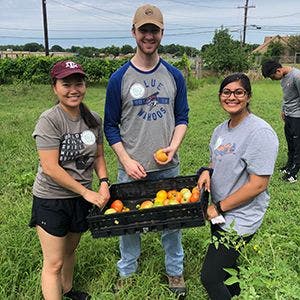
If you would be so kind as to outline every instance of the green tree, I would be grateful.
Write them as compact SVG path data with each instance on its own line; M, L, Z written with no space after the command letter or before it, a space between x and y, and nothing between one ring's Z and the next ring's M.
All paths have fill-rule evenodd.
M176 66L183 71L184 76L187 80L191 73L191 63L186 53L184 53L181 59L177 64Z
M103 52L107 55L111 55L110 54L116 57L117 56L120 54L120 48L114 45L111 45L113 46L103 48Z
M220 73L227 72L233 72L242 71L246 70L249 66L249 54L245 50L240 44L233 40L229 33L228 29L219 29L221 30L216 30L213 39L212 44L206 45L201 55L203 59L204 65L212 70Z
M127 44L126 44L122 46L120 50L121 53L125 55L130 53L134 53L134 50L132 46Z
M80 56L89 57L98 57L99 55L99 49L98 49L94 47L82 47L77 50L77 52Z
M44 51L44 46L42 44L34 43L28 43L24 45L23 48L24 51L36 52L40 51Z
M285 48L283 44L281 42L277 41L275 42L271 42L266 53L266 56L274 58L279 58L284 52Z
M64 52L65 51L64 48L60 47L62 46L57 45L53 45L50 50L52 52Z
M294 52L300 52L300 35L293 35L295 36L290 36L288 42L288 48L292 50Z
M69 51L73 53L79 53L79 50L82 48L79 46L71 46L71 48L70 49L66 49Z

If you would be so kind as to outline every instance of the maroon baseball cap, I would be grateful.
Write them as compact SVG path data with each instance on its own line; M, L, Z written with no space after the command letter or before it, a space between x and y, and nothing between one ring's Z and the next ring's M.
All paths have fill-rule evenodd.
M57 62L52 68L50 74L51 78L61 79L71 75L74 74L81 74L85 76L85 74L80 64L76 63L72 61L59 61L61 62Z

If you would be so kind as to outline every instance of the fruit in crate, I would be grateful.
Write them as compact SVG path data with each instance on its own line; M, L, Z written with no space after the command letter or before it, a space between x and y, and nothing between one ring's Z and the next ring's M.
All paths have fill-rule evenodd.
M177 205L181 203L177 200L177 199L173 198L169 200L168 205Z
M118 212L113 208L107 208L109 209L105 210L104 215L113 214Z
M168 199L172 199L177 197L177 192L174 188L173 190L169 190L167 193L167 197Z
M199 191L198 187L194 187L192 190L192 196L191 194L190 202L197 202L200 198L200 189Z
M163 200L167 198L168 196L167 191L165 190L159 190L156 194L156 199L159 199Z
M168 157L166 153L162 151L164 150L160 149L156 151L155 154L156 159L161 162L166 162L168 159Z
M122 201L118 199L116 200L115 200L111 203L110 208L112 208L116 210L118 212L122 212L122 211L124 207L124 205Z
M189 192L191 191L187 188L182 188L180 191L180 192L182 195L187 192Z
M181 203L186 203L190 202L190 199L192 194L190 190L186 190L188 191L185 191L182 197L182 199Z
M156 207L159 206L163 206L163 202L165 199L160 198L156 197L154 200L154 205L152 205Z
M154 203L150 200L147 200L143 201L140 205L138 209L147 209L153 207Z

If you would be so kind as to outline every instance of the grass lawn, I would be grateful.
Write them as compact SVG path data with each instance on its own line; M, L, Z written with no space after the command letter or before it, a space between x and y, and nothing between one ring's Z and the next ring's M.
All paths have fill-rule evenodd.
M1 130L0 141L1 152L0 161L0 199L1 203L0 220L0 300L28 299L33 300L42 298L40 288L40 276L42 257L40 246L34 229L28 227L32 201L31 188L37 170L37 155L34 142L31 135L37 119L41 112L53 105L55 99L49 86L37 85L17 85L0 85L0 126ZM250 106L253 112L271 124L277 133L280 141L280 148L275 172L270 185L271 202L261 229L244 251L241 260L241 279L242 294L238 299L300 299L299 252L300 239L299 220L300 211L299 207L300 187L299 182L294 184L283 183L277 169L284 164L286 159L286 145L283 133L283 124L280 119L281 91L279 83L265 80L253 83L253 97ZM160 242L160 235L156 233L149 233L142 235L142 252L138 274L134 285L118 294L118 298L112 291L117 277L116 263L119 258L118 237L97 239L93 239L88 231L82 238L78 251L74 282L75 287L87 290L96 299L123 299L129 300L176 299L168 291L165 278L164 255ZM187 135L180 149L181 165L181 175L194 174L197 169L208 162L208 145L213 128L227 117L219 106L217 97L218 85L205 83L204 86L189 92L190 116L190 123ZM185 251L185 276L189 292L187 299L194 300L208 299L200 282L199 273L209 238L209 224L204 227L187 229L183 229L183 244ZM88 90L86 101L89 107L103 115L105 92L104 87L90 86ZM116 182L116 157L110 148L105 144L107 162L111 181Z

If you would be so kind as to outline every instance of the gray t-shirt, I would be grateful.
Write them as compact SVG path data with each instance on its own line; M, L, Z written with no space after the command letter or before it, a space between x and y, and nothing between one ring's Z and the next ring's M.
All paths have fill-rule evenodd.
M281 79L281 85L283 92L283 99L282 110L286 116L297 118L300 118L300 70L295 68L291 68L293 69Z
M237 190L247 182L250 174L263 175L272 175L278 151L278 139L276 134L269 124L257 116L250 114L235 128L228 128L228 121L223 122L214 131L210 144L211 163L214 170L211 183L211 191L212 201L216 203L222 200ZM234 228L239 235L255 233L261 224L269 202L269 195L267 189L245 204L226 212L224 215L226 223L220 226L225 230L229 228L231 223L234 222Z
M89 188L91 187L95 158L97 154L97 144L102 144L103 140L102 125L102 121L98 115L94 111L93 114L100 124L97 128L88 128L81 116L76 119L72 119L63 111L59 105L57 105L41 114L34 131L32 135L35 139L38 150L55 149L59 149L59 164L76 180L85 186ZM41 165L39 163L37 175L33 187L33 194L38 197L51 199L68 198L79 196L73 192L64 188L59 185L43 172Z
M188 107L185 82L183 77L180 71L161 59L157 66L152 70L147 72L139 70L130 62L127 63L114 73L111 77L108 84L106 98L105 109L104 130L109 144L112 145L118 142L122 142L125 149L130 157L142 164L147 172L157 171L175 167L179 164L179 159L177 153L174 156L172 161L166 165L160 165L156 163L153 156L156 150L169 146L176 126L181 124L188 125Z

